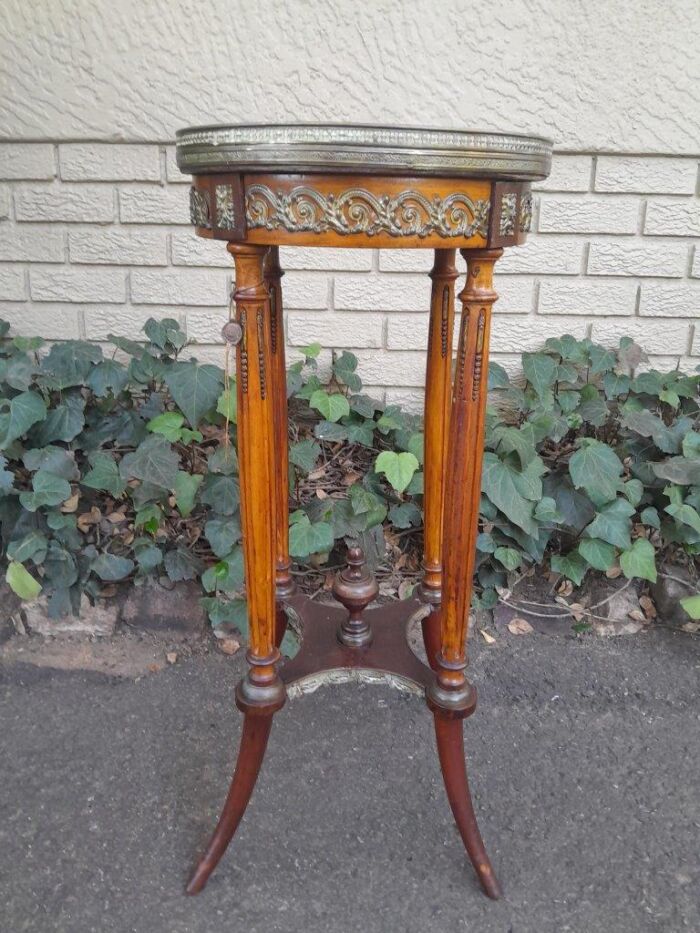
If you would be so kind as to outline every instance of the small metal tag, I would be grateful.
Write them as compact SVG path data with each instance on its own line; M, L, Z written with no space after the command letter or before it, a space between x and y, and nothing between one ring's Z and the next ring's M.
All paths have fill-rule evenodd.
M243 335L243 331L241 326L237 321L229 320L223 327L221 332L224 342L232 346L239 344Z

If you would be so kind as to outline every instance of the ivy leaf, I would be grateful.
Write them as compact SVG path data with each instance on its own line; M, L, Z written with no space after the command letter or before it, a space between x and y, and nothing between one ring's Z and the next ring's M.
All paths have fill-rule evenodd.
M650 465L657 478L658 477L680 485L700 485L700 459L691 459L679 456L670 458Z
M173 488L174 495L177 508L183 518L189 517L194 507L197 491L204 478L201 474L191 474L185 471L178 471Z
M314 426L314 434L319 440L323 440L331 443L340 442L348 439L348 429L344 426L324 419Z
M388 434L391 430L403 430L406 426L406 419L399 406L387 406L377 422L377 429L384 435Z
M607 405L596 387L592 384L587 384L582 388L580 393L581 399L576 413L585 421L597 427L602 426L607 420L609 413Z
M9 410L0 414L0 449L5 449L15 440L25 434L32 425L46 417L47 409L42 397L33 391L25 391L15 396L10 400L0 400L0 406L7 406Z
M553 555L551 559L551 567L554 572L561 573L574 583L577 587L580 585L588 568L586 561L576 552L573 551L565 555Z
M306 439L289 446L289 461L307 474L312 471L318 458L321 454L321 448L319 444L309 439Z
M510 387L510 380L507 371L500 364L490 361L488 369L488 391L492 391L496 389L504 389Z
M612 567L615 561L615 548L610 544L598 538L584 538L579 542L578 551L585 560L595 569L602 571L606 571Z
M208 593L217 590L228 592L235 592L242 589L244 582L244 573L243 550L239 546L232 552L228 554L216 564L206 570L202 576L202 584Z
M541 398L547 389L551 387L556 380L557 372L557 365L551 357L542 353L523 353L522 358L522 364L525 375L537 394Z
M563 521L563 517L557 508L556 501L550 497L544 496L537 503L534 510L534 516L537 521L548 523L559 523Z
M539 528L533 518L534 507L532 502L525 498L518 487L519 474L496 455L487 451L484 456L482 478L482 491L503 514L529 535L536 536Z
M522 556L520 552L514 548L504 547L495 547L494 556L507 570L512 571L518 568L522 562Z
M5 577L6 581L14 593L22 600L31 600L36 598L42 590L42 588L38 581L27 571L21 563L12 560L8 565Z
M700 433L690 429L685 435L682 441L682 450L683 456L689 459L700 459Z
M238 478L220 474L210 474L205 478L200 499L218 513L224 515L233 515L239 504L240 498Z
M349 398L349 403L351 411L365 418L373 419L376 410L381 410L382 406L380 402L366 395L358 394L360 395L354 395Z
M637 411L626 410L622 419L623 425L642 437L651 437L656 445L662 451L670 454L679 452L681 448L681 438L677 437L665 424L662 419L647 410Z
M557 400L564 414L569 414L575 411L581 400L581 395L580 391L572 390L560 390L557 395Z
M131 574L135 567L134 561L128 558L108 553L102 553L92 562L91 567L92 571L103 581L115 581L122 580Z
M642 482L638 479L631 479L622 484L621 489L624 494L630 503L635 506L638 506L644 494L644 487Z
M7 545L7 555L9 559L21 563L31 559L36 564L42 563L46 555L48 544L48 540L45 534L35 529L33 529L18 540L12 541Z
M175 363L166 370L165 381L179 409L184 413L192 428L196 429L204 416L215 408L223 388L222 371L212 364L200 364L194 361Z
M103 356L100 346L82 341L74 341L70 340L60 343L54 343L49 352L43 359L41 365L41 373L49 375L51 387L58 389L63 389L86 384L93 365L100 362Z
M119 468L113 457L104 452L91 452L88 457L91 468L81 480L81 484L92 488L105 491L116 497L120 497L126 489L126 484L120 473Z
M590 374L594 375L612 370L616 364L616 355L614 351L603 347L596 344L592 344L589 351L591 361Z
M372 448L374 444L374 430L376 426L375 421L368 419L361 423L347 425L347 431L348 441L353 444L360 444L369 448Z
M347 398L343 395L337 393L331 394L322 389L317 389L312 395L309 401L310 406L320 412L327 421L334 423L338 421L343 417L349 415L350 409Z
M213 552L217 557L222 558L231 552L234 545L240 541L241 535L241 530L238 521L233 518L228 518L224 520L220 519L212 519L206 522L204 529L205 536L210 545Z
M233 424L237 424L237 393L235 388L230 388L224 390L218 398L216 408L217 413L221 414Z
M700 595L696 595L683 598L680 600L680 604L686 613L694 620L700 620Z
M181 413L172 411L173 412L165 412L149 420L146 425L147 429L153 433L160 434L172 443L179 441L182 436L182 429L185 419Z
M640 518L642 523L648 526L660 529L661 525L657 509L652 507L646 507L640 514Z
M211 625L215 627L225 622L233 624L244 635L248 632L247 605L245 599L237 599L227 600L217 597L205 597L199 600L207 612Z
M289 531L289 548L291 556L301 558L307 557L312 554L329 552L333 546L334 538L332 526L325 522L311 523L308 517L302 512L303 517L291 524Z
M319 356L322 348L320 343L315 342L313 343L299 348L300 352L302 352L307 360L314 359Z
M32 477L32 492L27 491L20 493L19 499L22 506L30 512L34 512L41 507L61 504L71 496L71 486L66 480L44 470L40 470Z
M493 434L494 443L501 453L514 452L518 455L522 468L526 467L536 455L534 432L531 424L525 423L519 428L511 426L499 426L494 429Z
M125 367L115 360L107 359L97 364L91 371L86 382L97 397L104 397L111 394L116 397L126 386L128 382L128 373Z
M181 547L167 552L164 557L164 563L167 574L170 580L177 582L186 580L195 579L202 569L202 562L193 553Z
M606 397L609 399L617 397L627 394L630 390L631 384L631 380L629 376L612 372L607 372L603 379L603 386Z
M422 520L422 515L416 504L409 502L405 502L390 508L388 515L389 519L396 528L402 529L406 529L410 527L416 527L420 525Z
M585 530L587 536L594 538L599 538L614 546L626 549L630 547L631 517L634 513L634 508L627 500L618 498L602 508Z
M620 566L625 576L629 579L637 577L656 582L657 574L655 563L655 551L653 546L647 539L639 538L633 542L632 547L622 553L620 557Z
M163 551L148 538L141 538L134 541L133 546L134 553L141 572L146 573L158 567L163 561Z
M85 401L80 395L68 395L63 402L48 412L46 418L37 428L34 436L38 446L45 446L56 440L71 442L82 430L85 423L84 413Z
M694 507L688 504L671 504L665 508L665 512L671 516L678 523L687 525L700 533L700 516Z
M46 470L69 481L78 479L80 475L73 452L61 447L51 445L41 448L32 448L24 452L22 459L24 465L31 473L41 469Z
M619 483L619 478L623 471L623 465L615 453L607 444L591 439L584 439L579 449L572 456L569 462L569 471L575 487L585 489L589 496L595 496L601 501L609 501L615 498Z
M409 452L398 453L386 450L380 453L374 464L374 472L385 475L388 481L397 492L403 492L408 486L414 474L419 469L419 462L415 455Z
M344 350L340 357L334 360L332 368L334 374L338 381L346 385L352 392L359 392L362 388L362 383L356 372L358 361L356 355Z
M134 452L124 456L120 464L120 474L125 479L135 478L158 486L165 489L173 489L179 468L179 457L166 438L160 435L153 435L146 438L137 448Z

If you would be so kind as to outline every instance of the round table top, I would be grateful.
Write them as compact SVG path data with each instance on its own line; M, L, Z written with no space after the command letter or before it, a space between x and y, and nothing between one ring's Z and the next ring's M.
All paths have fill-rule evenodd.
M185 173L198 174L237 172L305 172L415 175L507 179L530 181L546 178L550 171L552 143L545 138L515 134L344 124L259 124L190 127L178 131L176 142L178 167Z

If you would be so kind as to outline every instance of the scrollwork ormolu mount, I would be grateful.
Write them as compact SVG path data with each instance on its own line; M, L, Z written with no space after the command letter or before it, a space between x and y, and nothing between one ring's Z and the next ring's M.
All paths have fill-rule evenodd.
M248 672L238 684L235 701L244 715L238 760L217 828L187 887L188 894L201 891L238 827L260 771L274 716L288 697L310 694L322 685L378 682L424 698L433 718L441 770L455 822L484 891L494 899L501 893L481 838L471 800L464 758L463 719L475 711L476 693L467 678L467 620L474 566L486 405L491 309L498 296L493 288L493 269L504 249L524 242L532 220L531 183L548 175L552 144L540 138L406 128L320 126L197 127L178 133L178 166L195 175L190 201L192 221L200 236L224 240L235 264L235 310L223 336L236 355L237 439L249 630ZM376 606L377 585L358 548L350 547L347 567L335 578L333 604L308 598L295 588L289 551L287 417L284 334L279 246L434 249L429 308L424 470L424 574L414 596ZM453 364L457 248L467 264L454 377ZM283 662L279 650L288 624L301 636L297 655ZM408 643L407 628L420 622L428 665L418 658Z

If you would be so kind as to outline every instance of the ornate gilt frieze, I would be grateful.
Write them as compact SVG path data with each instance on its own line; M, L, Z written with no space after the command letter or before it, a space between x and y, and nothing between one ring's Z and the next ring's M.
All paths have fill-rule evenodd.
M216 227L220 229L231 230L235 229L236 223L234 197L231 185L217 185L215 191L216 213Z
M533 209L533 197L529 191L522 194L520 202L519 217L519 230L523 233L529 233L531 229Z
M421 685L410 679L399 674L372 669L354 668L339 668L317 672L306 676L294 682L287 687L287 696L291 699L315 692L322 686L354 683L387 685L399 691L423 697L425 691Z
M364 188L352 188L337 194L325 194L309 186L297 186L288 192L274 191L266 185L256 184L248 187L246 194L246 219L248 228L283 229L289 232L305 232L322 233L330 231L343 235L363 234L369 236L384 233L397 237L438 235L447 238L487 235L490 204L488 200L473 200L464 193L456 192L443 198L436 196L430 199L417 190L407 190L395 195L376 196Z
M195 187L190 187L190 220L193 225L198 227L211 228L211 221L208 196L205 192L197 190Z
M517 194L513 192L502 194L501 203L501 212L500 217L499 232L501 236L511 236L515 233L517 198Z

